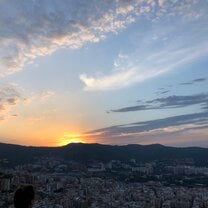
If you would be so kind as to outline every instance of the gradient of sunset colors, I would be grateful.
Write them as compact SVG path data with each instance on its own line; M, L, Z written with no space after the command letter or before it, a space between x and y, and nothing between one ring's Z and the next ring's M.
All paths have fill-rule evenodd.
M116 1L82 0L0 0L0 128L0 142L38 146L61 146L73 142L79 142L113 144L145 144L158 143L175 146L199 146L208 147L208 11L208 0L114 0Z

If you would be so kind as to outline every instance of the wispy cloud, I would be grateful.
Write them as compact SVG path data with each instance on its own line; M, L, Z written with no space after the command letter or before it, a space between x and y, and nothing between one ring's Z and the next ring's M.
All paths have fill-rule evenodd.
M52 97L55 96L56 93L53 91L45 91L40 94L40 98L44 100Z
M173 70L178 70L200 58L206 56L208 51L207 38L207 32L205 28L202 28L200 24L190 20L179 21L179 16L175 15L175 14L178 9L178 15L180 15L184 8L184 16L186 13L187 6L191 9L194 4L184 5L180 7L176 7L170 8L167 1L162 1L158 4L164 7L165 14L159 18L160 12L157 13L157 18L148 16L151 20L146 24L150 25L144 29L138 31L143 34L132 38L135 42L133 52L126 54L119 54L114 63L110 72L97 75L81 74L80 77L84 84L84 90L88 91L111 90L120 89L158 76L169 72ZM188 37L187 31L183 29L192 25L189 32L193 35ZM202 12L205 18L206 14Z
M28 105L39 102L47 101L51 98L55 97L56 96L56 92L51 90L47 90L39 92L29 92L25 89L23 89L24 95L25 95L24 102L25 105Z
M137 51L132 55L125 58L127 62L123 65L121 69L114 68L111 74L106 75L92 76L88 76L85 74L80 74L80 79L84 82L85 86L85 90L89 91L106 90L110 90L123 88L131 85L137 83L142 82L146 80L160 75L168 72L175 69L178 69L185 64L187 64L195 60L201 56L207 54L208 50L206 45L205 48L203 43L203 46L182 48L172 49L165 49L159 52L150 54L141 60L141 51Z

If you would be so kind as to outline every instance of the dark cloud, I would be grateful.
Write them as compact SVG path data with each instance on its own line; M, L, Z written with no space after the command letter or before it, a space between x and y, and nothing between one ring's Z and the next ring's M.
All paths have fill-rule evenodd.
M208 93L202 93L198 94L192 95L179 96L175 95L162 98L153 99L153 100L146 101L142 104L133 106L126 107L112 110L109 112L122 112L139 111L148 110L165 109L178 108L185 107L193 105L198 104L201 106L201 109L207 109L208 107Z
M192 105L197 104L207 105L208 101L208 93L200 93L202 94L189 95L183 96L179 96L175 95L163 98L160 98L152 100L152 103L159 103L159 107L162 108L173 108L184 107Z
M96 130L87 133L100 133L100 137L107 136L118 136L122 134L131 134L148 132L150 131L173 127L182 127L182 125L190 125L192 126L187 126L180 129L179 130L179 131L183 131L201 129L207 129L208 127L208 112L201 112L203 113L198 113L188 114L170 117L164 118L162 119L152 120L141 122L133 123L122 125L113 126Z
M197 78L199 79L194 79L193 82L202 82L208 80L205 78Z
M166 91L162 91L161 94L165 94L169 92L169 90L164 90Z
M154 93L157 95L161 95L166 94L171 91L169 90L162 90L164 91L158 91Z
M151 107L153 106L147 105L137 105L135 106L126 107L122 108L109 111L112 112L122 112L137 111L146 110L155 109Z
M207 78L199 78L195 79L189 82L180 83L180 85L191 85L196 83L203 82L207 80Z

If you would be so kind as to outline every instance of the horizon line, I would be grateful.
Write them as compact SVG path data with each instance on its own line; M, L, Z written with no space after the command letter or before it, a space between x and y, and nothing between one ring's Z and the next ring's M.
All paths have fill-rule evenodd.
M208 147L194 146L176 146L166 145L158 143L142 144L131 143L127 144L120 144L122 145L116 144L110 144L98 143L94 142L96 143L79 142L72 142L65 145L57 146L40 146L26 145L11 143L5 143L0 141L0 145L10 145L23 147L34 148L59 148L66 147L70 145L95 145L112 146L119 146L119 147L132 145L143 146L160 145L160 146L176 148L199 148L208 149Z

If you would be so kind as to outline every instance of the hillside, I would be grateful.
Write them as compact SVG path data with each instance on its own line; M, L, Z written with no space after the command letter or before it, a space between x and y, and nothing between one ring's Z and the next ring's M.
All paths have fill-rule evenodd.
M174 159L193 158L197 162L204 162L208 160L208 148L204 148L194 147L183 148L169 147L158 144L146 145L135 145L137 144L129 145L119 146L96 144L84 144L80 143L72 144L60 147L32 147L0 143L0 160L5 159L9 160L12 165L21 164L31 162L35 160L40 157L57 157L62 158L68 160L73 160L84 163L91 160L97 160L105 162L115 159L116 160L128 160L134 158L139 161L145 162L146 161L151 161L160 159Z

